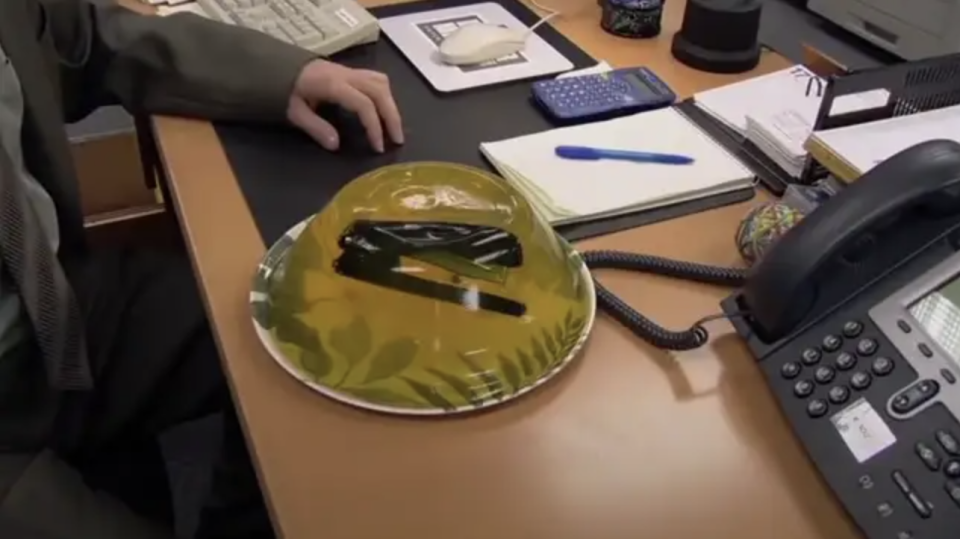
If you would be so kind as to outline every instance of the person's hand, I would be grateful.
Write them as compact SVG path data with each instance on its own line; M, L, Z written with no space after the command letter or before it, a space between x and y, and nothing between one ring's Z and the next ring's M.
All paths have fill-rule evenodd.
M341 141L335 127L315 113L315 107L322 102L337 105L356 114L363 125L372 148L378 152L384 151L384 132L394 143L402 144L404 140L400 114L391 92L388 78L384 74L369 70L353 69L323 60L314 60L305 66L298 76L287 109L288 120L309 135L327 150L337 150Z

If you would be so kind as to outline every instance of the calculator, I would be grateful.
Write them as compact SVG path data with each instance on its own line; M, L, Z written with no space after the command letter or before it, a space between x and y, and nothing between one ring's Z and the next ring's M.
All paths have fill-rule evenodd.
M625 115L670 106L676 99L675 93L649 69L642 67L634 67L614 70L601 73L538 81L532 85L534 100L554 119L566 122L577 121L588 121Z

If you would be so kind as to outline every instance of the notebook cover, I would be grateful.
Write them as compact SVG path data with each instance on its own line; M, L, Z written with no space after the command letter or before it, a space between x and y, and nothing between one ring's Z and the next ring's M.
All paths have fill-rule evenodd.
M719 194L665 206L644 210L640 212L557 226L555 228L562 236L570 241L577 241L656 223L747 201L755 197L755 190L752 186Z
M738 159L756 175L760 183L770 191L779 196L783 194L787 187L798 182L767 156L764 152L738 133L710 116L696 105L693 98L689 98L676 105L675 109L692 122Z

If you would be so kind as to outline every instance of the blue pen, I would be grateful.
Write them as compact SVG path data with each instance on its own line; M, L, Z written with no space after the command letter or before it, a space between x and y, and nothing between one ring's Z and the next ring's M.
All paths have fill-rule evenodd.
M596 160L605 159L624 160L642 163L651 163L677 165L690 164L694 162L693 158L681 155L621 150L596 148L581 146L574 146L562 145L555 148L556 155L564 159L583 160Z

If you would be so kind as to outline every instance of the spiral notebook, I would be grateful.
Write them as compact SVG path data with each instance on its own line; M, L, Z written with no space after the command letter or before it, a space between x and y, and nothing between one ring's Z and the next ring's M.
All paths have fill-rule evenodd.
M481 144L480 150L501 175L519 189L543 217L555 225L583 222L653 209L751 187L754 181L754 174L689 120L671 107L606 121L557 129L500 141ZM609 160L587 161L566 160L556 156L554 151L557 145L578 145L638 151L680 154L695 158L691 165L670 165Z

